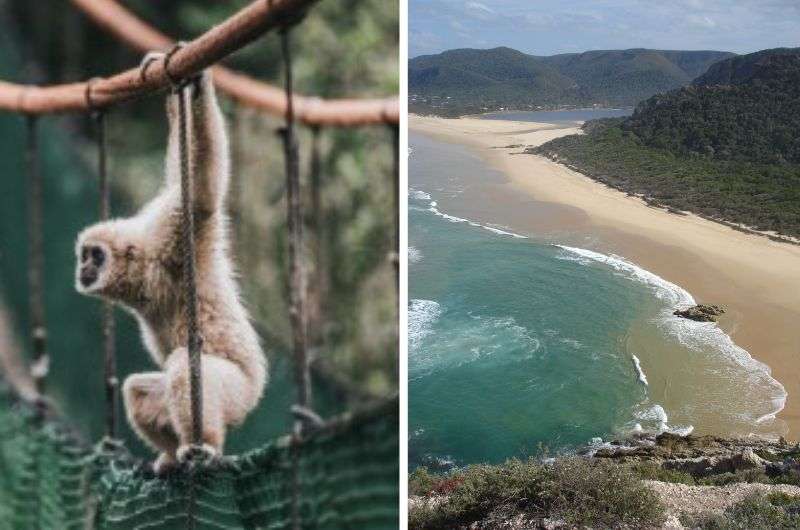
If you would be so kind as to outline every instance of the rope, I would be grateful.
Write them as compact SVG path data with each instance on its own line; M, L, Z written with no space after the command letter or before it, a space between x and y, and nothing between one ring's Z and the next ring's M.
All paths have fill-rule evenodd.
M294 93L294 111L296 120L306 124L349 126L376 124L387 122L395 123L399 122L399 106L397 98L373 99L323 99L299 95ZM71 0L73 4L101 27L137 51L146 52L152 50L167 49L174 45L174 41L139 18L114 0ZM212 70L215 83L220 90L244 105L277 115L284 116L286 112L286 100L283 90L223 66L214 66Z
M192 177L189 159L188 132L186 100L188 85L176 85L175 93L179 99L179 139L182 218L181 249L183 260L183 274L187 319L187 345L190 375L190 391L192 422L192 439L194 444L198 446L202 445L202 391L200 339L197 315L197 298L195 261L194 216L192 189Z
M320 128L315 126L311 130L312 134L310 160L310 194L311 204L308 218L309 230L312 234L311 249L314 265L308 288L309 296L309 301L307 313L308 320L307 325L312 356L316 358L324 340L322 310L323 283L322 272L322 244L321 223L320 219L322 210L321 197L321 174L322 168L320 148Z
M103 341L104 363L104 377L106 412L105 429L107 441L116 440L118 432L118 382L115 343L115 325L113 309L113 304L109 301L102 301L102 321L101 326ZM87 82L86 94L87 104L92 111L91 115L95 122L98 160L99 216L101 221L107 221L110 217L110 191L107 168L106 111L96 109L92 97L92 89L94 79Z
M400 261L399 257L400 249L400 163L399 155L400 145L400 132L399 125L391 125L393 144L393 196L394 222L393 263L395 271L396 315L395 321L398 352L398 362L399 360L399 346L400 330L399 326L400 308Z
M27 131L26 164L29 172L28 183L29 236L30 243L29 250L28 278L30 302L30 325L33 350L33 361L30 369L39 397L43 396L45 391L45 382L49 369L49 357L47 351L47 333L45 321L44 289L43 280L44 255L43 244L43 186L38 154L37 117L29 115L27 119Z
M182 81L174 78L169 69L170 59L185 45L179 42L165 56L163 62L163 71L173 85L172 92L179 98L179 137L181 204L181 252L183 260L183 275L187 322L187 350L189 369L190 391L190 402L192 421L192 441L196 454L201 453L200 448L203 443L201 344L197 314L197 305L195 236L193 184L193 177L189 157L189 138L186 97L192 97L187 91L191 85L192 79ZM191 467L186 502L186 513L188 528L195 529L197 522L197 484L195 478L197 468Z
M284 127L282 133L286 170L288 247L289 263L290 311L294 353L294 375L296 390L295 417L293 442L297 442L302 435L304 428L304 419L297 414L297 410L307 410L311 399L309 365L307 354L307 337L305 305L305 272L301 256L303 249L303 226L300 196L298 148L294 130L292 60L288 28L284 27L280 33L282 55L285 69L285 86L287 106ZM299 530L302 526L300 501L302 493L299 464L299 451L297 443L292 443L290 454L291 458L291 521L293 530Z
M307 356L306 301L305 271L301 255L303 251L303 232L302 213L300 201L299 166L298 148L294 130L294 119L292 99L293 82L292 75L292 61L288 30L281 30L281 44L285 68L285 85L288 104L287 109L285 126L282 132L286 167L287 187L287 227L289 232L288 251L289 256L290 314L293 336L294 358L294 375L297 394L296 404L301 407L308 407L311 400L309 365ZM302 422L297 421L295 425L296 432L302 428Z

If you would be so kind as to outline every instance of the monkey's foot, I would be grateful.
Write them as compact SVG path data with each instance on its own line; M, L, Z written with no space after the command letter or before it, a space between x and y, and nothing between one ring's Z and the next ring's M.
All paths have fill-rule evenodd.
M164 452L159 455L152 465L154 473L159 476L162 476L172 471L177 466L177 462L174 456L168 453Z
M221 455L219 450L208 444L197 445L189 444L180 446L176 453L178 461L182 464L187 464L192 465L200 463L210 463L218 460Z

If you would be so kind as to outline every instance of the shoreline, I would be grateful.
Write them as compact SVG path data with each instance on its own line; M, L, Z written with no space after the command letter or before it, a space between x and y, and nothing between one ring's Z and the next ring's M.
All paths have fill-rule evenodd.
M499 114L509 114L527 112L558 112L581 111L610 111L635 110L635 106L628 107L622 106L610 106L608 107L567 107L536 109L511 109L480 112L480 113L465 114L457 117L445 117L432 114L420 115L411 113L410 116L414 118L426 118L451 120L466 119L479 119L483 116Z
M602 251L619 255L692 293L698 302L723 305L728 312L720 321L720 327L755 359L770 367L773 375L786 389L788 397L778 418L788 424L788 438L797 439L800 434L800 368L793 359L800 348L800 287L800 247L770 240L767 236L744 233L719 223L690 214L678 215L648 206L642 199L625 194L540 156L521 154L519 146L538 145L556 137L580 132L578 127L553 128L553 124L469 118L451 119L411 116L409 121L411 130L472 148L492 167L507 177L506 190L561 209L549 226L531 212L497 212L510 229L536 234L543 228L567 230L604 242Z

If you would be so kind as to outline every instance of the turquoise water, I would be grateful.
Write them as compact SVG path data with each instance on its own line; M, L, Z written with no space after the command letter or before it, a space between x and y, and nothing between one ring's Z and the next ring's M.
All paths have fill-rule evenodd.
M732 342L716 325L695 323L672 316L673 308L694 304L691 294L619 257L601 253L602 242L596 241L592 250L584 249L585 235L559 233L555 242L551 234L520 233L510 226L489 222L493 209L475 204L474 189L491 196L491 186L503 186L503 177L485 166L479 157L462 146L448 144L412 133L409 172L409 453L411 469L421 464L437 468L479 462L499 462L508 457L566 450L640 430L778 435L785 427L773 415L782 407L786 393L765 367ZM461 199L472 207L454 213ZM533 201L530 210L547 207ZM494 213L501 220L504 212L495 208Z

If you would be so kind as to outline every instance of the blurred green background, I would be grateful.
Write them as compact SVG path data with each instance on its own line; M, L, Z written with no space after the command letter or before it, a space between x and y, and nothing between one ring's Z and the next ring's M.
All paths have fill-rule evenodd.
M393 132L387 125L348 129L319 129L321 163L318 218L307 211L311 319L309 331L316 358L314 369L315 407L328 415L371 399L392 395L397 389L396 299L393 267L386 258L393 246ZM75 237L81 228L97 220L97 183L93 122L85 115L46 116L39 120L42 168L45 185L45 287L51 361L50 394L66 415L93 441L103 434L103 392L99 302L76 294L73 286ZM238 105L222 96L231 136L234 171L230 201L234 246L244 300L261 334L272 365L272 380L258 410L228 438L227 452L240 452L287 430L291 419L286 410L295 397L291 387L290 332L287 307L285 179L281 144L276 133L283 120ZM321 97L387 97L398 93L398 4L396 0L332 0L320 2L292 34L297 92ZM0 0L0 80L46 84L62 83L109 75L138 65L142 55L113 40L65 0ZM0 300L26 354L28 321L25 132L24 117L3 112L0 116ZM109 170L113 187L113 216L128 216L155 194L161 182L166 130L162 94L115 107L108 115ZM190 40L248 3L243 0L127 0L124 5L153 26L176 39ZM224 64L274 84L282 84L279 38L273 32L230 57ZM117 309L117 350L120 376L153 368L132 317ZM309 168L312 131L300 126L302 198L310 206ZM137 453L146 454L121 415L120 424L127 443Z

